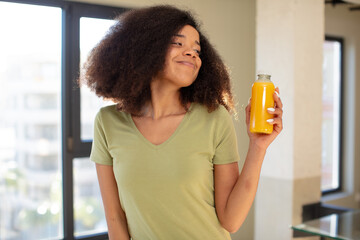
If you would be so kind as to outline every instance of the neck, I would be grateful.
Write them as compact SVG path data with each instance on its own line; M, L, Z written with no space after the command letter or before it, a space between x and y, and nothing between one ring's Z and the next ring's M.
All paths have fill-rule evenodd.
M180 93L179 89L172 88L164 86L164 85L157 81L153 81L151 84L151 100L145 107L143 113L145 117L150 117L155 120L160 118L169 116L174 115L184 114L186 109L181 105L180 100Z

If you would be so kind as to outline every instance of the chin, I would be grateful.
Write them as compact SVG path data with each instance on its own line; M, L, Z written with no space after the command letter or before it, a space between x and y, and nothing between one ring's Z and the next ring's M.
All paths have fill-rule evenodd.
M182 86L183 87L187 87L191 85L195 82L197 76L193 77L195 76L188 77L190 76L188 76L181 79L183 80L180 82Z
M181 85L181 87L188 87L193 84L195 80L189 80L187 81L183 81Z

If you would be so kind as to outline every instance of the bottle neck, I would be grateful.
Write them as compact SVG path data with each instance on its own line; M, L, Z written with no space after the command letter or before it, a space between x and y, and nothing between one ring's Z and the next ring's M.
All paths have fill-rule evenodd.
M257 75L258 77L256 81L259 82L271 82L271 75L265 74L259 74Z

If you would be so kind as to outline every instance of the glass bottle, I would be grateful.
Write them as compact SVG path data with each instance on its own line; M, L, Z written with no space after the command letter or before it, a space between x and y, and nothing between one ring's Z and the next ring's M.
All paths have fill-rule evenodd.
M267 122L268 119L271 119L275 116L267 111L268 108L274 108L274 101L273 96L275 89L274 85L270 79L271 76L267 74L259 74L257 79L252 86L251 108L250 117L250 132L257 133L263 133L268 134L272 133L273 129L273 125Z

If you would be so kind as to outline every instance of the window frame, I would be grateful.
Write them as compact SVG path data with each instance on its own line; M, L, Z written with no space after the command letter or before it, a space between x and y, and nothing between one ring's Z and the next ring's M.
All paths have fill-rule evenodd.
M343 137L344 129L343 125L344 105L344 38L336 36L334 36L326 34L325 37L324 41L329 41L338 42L340 45L340 64L339 62L340 68L340 87L339 91L340 97L339 102L340 100L339 107L340 105L339 128L339 155L338 153L339 170L338 175L339 173L339 186L336 188L331 189L322 191L322 196L323 196L334 193L341 192L343 189Z
M66 132L63 136L63 184L64 206L64 239L108 239L107 233L101 233L76 237L74 235L74 202L73 189L74 185L73 176L73 159L87 157L90 155L92 141L81 141L81 130L80 88L78 87L77 80L79 76L80 66L80 17L92 17L97 18L112 19L118 14L127 10L124 8L118 8L99 5L79 3L67 2L64 7L63 12L63 59L63 94L64 94L62 99L64 108L63 111L63 128Z
M76 239L93 240L108 239L107 232L88 235L75 236L74 227L74 199L73 190L74 186L73 175L73 159L79 158L89 157L90 154L92 141L82 141L80 133L81 126L80 111L80 89L77 82L80 70L80 17L86 17L108 19L112 19L119 14L129 10L128 8L114 7L102 5L75 2L59 0L0 0L0 2L4 2L35 5L51 7L58 7L62 9L62 30L61 71L61 135L62 173L63 217L63 239L70 240Z

